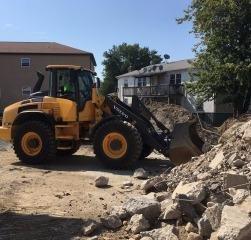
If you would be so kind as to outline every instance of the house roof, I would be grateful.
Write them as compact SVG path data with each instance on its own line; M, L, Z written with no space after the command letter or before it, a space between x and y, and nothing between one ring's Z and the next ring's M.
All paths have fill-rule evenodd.
M132 71L121 75L117 76L117 80L118 79L125 77L130 77L130 76L134 77L149 76L167 72L172 71L188 69L192 68L192 64L190 63L194 60L192 59L184 59L186 60L181 60L173 62L168 63L164 63L147 66L139 70Z
M78 49L54 42L0 42L0 54L60 54L69 55L90 55L95 66L96 66L96 62L94 57L92 53Z

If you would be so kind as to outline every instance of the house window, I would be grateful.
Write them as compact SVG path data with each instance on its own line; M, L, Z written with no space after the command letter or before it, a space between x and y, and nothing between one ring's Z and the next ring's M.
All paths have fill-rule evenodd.
M176 74L176 84L179 85L181 84L181 74Z
M138 78L138 87L141 87L146 86L147 82L146 84L146 77L140 77L142 78Z
M170 85L174 85L175 83L175 74L171 74L170 77Z
M128 87L128 80L126 78L124 81L124 87Z
M170 85L176 85L174 84L179 85L181 84L181 74L170 74Z
M21 66L22 68L26 67L30 67L30 58L21 58Z
M30 96L31 92L31 87L23 87L22 90L22 96L26 97Z

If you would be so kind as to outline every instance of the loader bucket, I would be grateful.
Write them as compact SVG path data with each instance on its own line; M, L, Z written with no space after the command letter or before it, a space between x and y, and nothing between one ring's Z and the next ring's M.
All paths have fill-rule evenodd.
M172 162L176 165L177 165L188 162L193 156L197 156L201 154L202 152L202 148L204 143L200 138L197 133L196 128L196 121L191 122L190 120L190 122L180 123L176 124L172 133L172 137L169 152L169 157Z

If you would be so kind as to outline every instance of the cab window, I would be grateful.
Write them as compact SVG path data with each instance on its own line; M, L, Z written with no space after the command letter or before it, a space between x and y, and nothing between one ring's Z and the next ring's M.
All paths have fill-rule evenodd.
M59 70L57 73L57 97L65 98L71 100L76 100L76 90L74 82L73 77L70 70Z

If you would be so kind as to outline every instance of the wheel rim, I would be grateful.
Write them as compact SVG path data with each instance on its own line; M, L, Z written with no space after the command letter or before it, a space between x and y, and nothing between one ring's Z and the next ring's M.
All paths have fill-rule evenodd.
M39 154L41 152L43 143L41 138L37 133L33 132L28 132L24 134L21 141L21 146L24 153L29 156L35 156Z
M104 140L103 141L103 150L106 155L110 158L114 159L118 159L122 157L126 154L127 150L127 142L125 138L122 134L114 132L112 132L105 136Z

